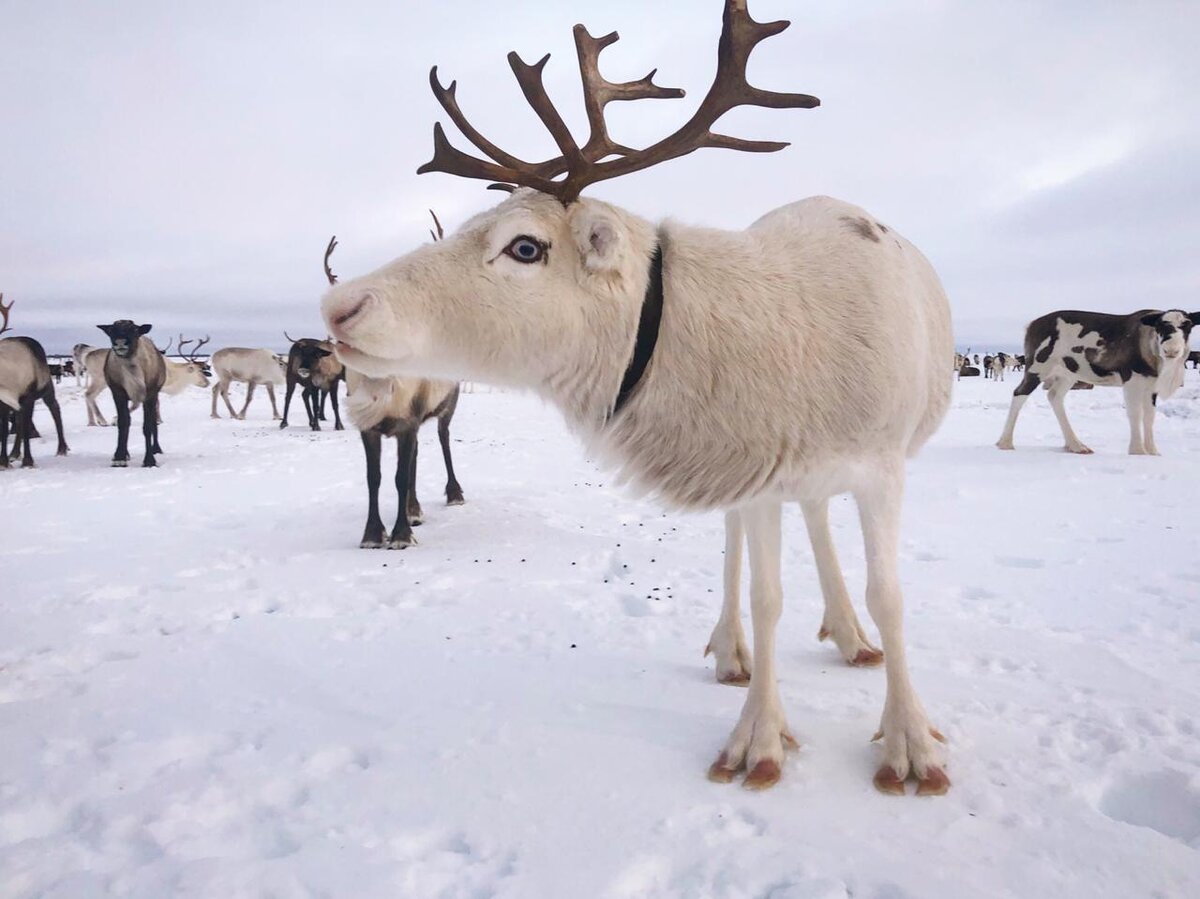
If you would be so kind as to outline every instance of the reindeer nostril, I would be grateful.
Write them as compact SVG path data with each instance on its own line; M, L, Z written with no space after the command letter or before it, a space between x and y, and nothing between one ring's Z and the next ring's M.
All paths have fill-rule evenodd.
M369 295L360 299L354 306L338 315L334 319L334 324L340 326L345 324L352 319L359 315L370 299Z

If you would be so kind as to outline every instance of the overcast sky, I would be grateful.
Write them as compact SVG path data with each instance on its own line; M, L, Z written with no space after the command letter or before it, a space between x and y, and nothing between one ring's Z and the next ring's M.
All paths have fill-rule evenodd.
M546 82L569 125L586 135L570 27L580 20L596 35L619 29L622 40L602 54L602 69L611 80L633 80L657 65L659 84L688 89L687 99L615 104L608 115L615 140L646 146L687 119L712 79L721 0L583 0L256 2L76 2L0 0L0 290L17 302L13 323L54 350L103 338L94 325L123 317L152 322L161 342L177 330L212 333L212 347L243 342L282 346L281 331L322 335L316 303L325 286L320 259L330 233L340 236L335 268L346 275L368 271L427 239L427 207L435 208L449 229L498 198L480 183L414 171L430 157L432 122L445 118L428 89L429 66L459 81L458 97L469 118L498 144L527 159L551 156L554 146L521 96L504 58L514 48L530 63L550 51ZM721 122L725 133L793 142L781 153L766 156L709 150L588 190L644 215L740 229L777 204L825 193L862 205L917 244L940 272L953 303L959 345L1016 344L1025 321L1052 309L1200 308L1200 2L1175 2L846 2L842 0L750 0L755 19L791 18L792 28L760 45L751 60L750 80L761 87L816 94L823 104L816 110L738 110Z

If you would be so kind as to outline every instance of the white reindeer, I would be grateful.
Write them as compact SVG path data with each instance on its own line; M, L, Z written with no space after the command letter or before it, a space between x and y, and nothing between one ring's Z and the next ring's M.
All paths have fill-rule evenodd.
M738 559L743 529L748 540L754 665L742 714L708 776L726 782L745 769L744 786L763 789L777 782L791 736L776 683L775 630L781 611L781 503L796 500L805 512L826 603L825 627L848 660L871 649L850 607L826 520L829 497L850 491L858 504L868 567L867 606L882 635L888 688L879 729L885 752L874 781L879 790L901 794L910 772L924 795L949 789L935 731L910 680L903 637L898 551L905 460L925 444L948 408L951 386L943 365L953 351L948 301L931 265L911 243L858 207L830 198L811 198L773 210L742 232L651 222L603 202L578 196L584 187L707 147L774 152L786 144L747 141L710 132L715 119L739 105L814 108L817 98L761 90L746 83L746 64L753 46L789 23L755 23L742 0L726 0L716 79L694 115L679 131L640 152L615 144L607 133L603 109L610 100L682 96L646 78L624 84L609 83L599 72L597 55L618 36L594 38L580 25L575 34L591 135L580 147L543 90L542 67L508 56L524 94L557 143L561 156L535 165L515 158L480 135L462 114L454 92L431 73L431 86L448 115L489 161L455 150L437 125L433 160L420 169L524 186L441 242L422 246L371 274L329 289L321 303L325 321L346 366L373 376L406 375L526 386L556 404L592 451L619 469L624 481L681 510L726 510L729 557ZM726 605L711 641L719 673L749 673L750 656L737 619L738 582L732 560L726 571Z
M243 420L257 386L264 385L271 403L273 420L280 420L274 390L274 386L284 386L286 379L286 364L272 350L261 348L226 347L214 352L209 361L217 381L212 388L212 401L211 418L218 419L217 400L219 394L227 407L231 418ZM229 385L234 381L247 384L247 391L245 401L240 412L235 412L228 394Z
M165 380L160 392L169 396L178 395L189 387L208 388L209 380L205 373L206 362L198 359L195 354L210 339L207 337L198 341L197 347L180 361L166 357L163 351L151 343L163 358L165 365ZM85 393L85 404L88 414L88 426L109 426L100 409L97 400L98 395L110 387L106 377L105 366L109 348L90 349L83 357L88 383ZM185 340L180 334L179 351L185 344L197 342L191 339ZM135 399L130 410L135 412L140 403ZM162 423L160 408L156 407L158 423Z

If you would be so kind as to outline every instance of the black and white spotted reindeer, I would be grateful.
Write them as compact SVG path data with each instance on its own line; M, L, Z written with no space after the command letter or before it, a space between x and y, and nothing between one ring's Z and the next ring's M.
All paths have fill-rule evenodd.
M1200 321L1200 312L1144 310L1126 315L1079 311L1057 311L1036 319L1027 327L1025 339L1026 371L1020 385L1016 388L1004 430L996 445L1003 450L1013 450L1013 434L1021 408L1040 383L1044 383L1069 453L1087 454L1094 452L1076 436L1065 413L1064 396L1077 384L1122 387L1130 429L1129 454L1159 455L1152 431L1158 398L1169 398L1183 384L1189 337L1194 322Z

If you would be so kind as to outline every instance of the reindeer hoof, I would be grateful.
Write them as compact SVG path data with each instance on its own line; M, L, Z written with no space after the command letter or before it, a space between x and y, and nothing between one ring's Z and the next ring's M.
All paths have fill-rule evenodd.
M447 506L456 506L465 504L465 500L462 494L461 493L453 495L448 495L446 503Z
M925 778L918 778L917 796L934 796L943 795L948 792L951 784L949 778L939 766L931 766L927 769Z
M756 791L767 789L774 786L781 779L781 768L777 761L764 758L753 767L743 781L743 788Z
M904 780L900 778L892 767L884 765L876 773L873 780L874 785L880 792L891 795L905 795Z
M110 467L127 467L128 463L127 460L113 460Z
M386 548L390 550L402 550L417 544L416 538L411 535L397 537L394 534L387 544Z
M854 658L848 662L850 665L856 667L876 667L883 663L884 655L882 651L874 648L865 648L858 651Z
M360 549L378 549L382 548L386 545L382 539L368 539L364 538L360 543Z
M288 423L285 421L281 421L281 422L279 426L280 430L285 429L288 427Z
M718 675L717 680L719 684L741 687L748 687L751 680L751 675L744 671L735 671L722 675Z
M729 764L727 753L722 751L715 762L708 768L707 778L711 781L717 783L731 783L741 769L740 766L734 767Z

